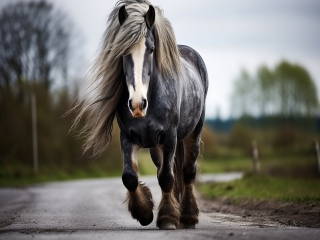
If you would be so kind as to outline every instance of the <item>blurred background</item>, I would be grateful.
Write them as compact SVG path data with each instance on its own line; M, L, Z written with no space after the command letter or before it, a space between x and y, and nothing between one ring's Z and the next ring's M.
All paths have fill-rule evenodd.
M203 143L200 164L202 173L233 171L254 172L276 177L309 179L320 178L320 157L318 141L320 134L319 90L320 86L320 4L319 0L265 0L261 1L245 0L182 1L154 0L153 4L161 7L173 26L178 43L191 46L198 51L206 63L210 80L206 111L206 123L202 136ZM32 1L0 0L0 185L12 185L43 181L77 178L115 176L122 173L122 161L119 142L119 129L115 127L112 145L101 157L94 159L82 154L82 140L76 138L76 133L68 133L75 113L63 115L70 109L77 95L85 85L86 75L99 48L101 38L106 26L107 17L117 1L103 0L62 0ZM140 174L155 174L155 169L146 150L139 153Z

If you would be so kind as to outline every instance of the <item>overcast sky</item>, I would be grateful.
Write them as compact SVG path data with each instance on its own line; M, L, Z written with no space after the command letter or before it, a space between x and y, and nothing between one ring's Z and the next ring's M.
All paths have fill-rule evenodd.
M320 92L320 0L314 0L189 0L152 0L152 4L159 6L164 10L164 14L171 22L175 31L178 43L188 45L198 51L203 58L207 66L210 82L207 103L207 117L215 117L218 110L223 118L229 117L232 112L230 108L230 99L234 81L243 67L253 74L259 65L266 64L271 68L283 59L303 65L310 73ZM102 34L106 27L106 20L116 1L110 0L51 0L58 8L68 14L76 29L81 34L79 49L82 54L80 75L84 75L97 50ZM9 0L1 0L0 6L7 2Z

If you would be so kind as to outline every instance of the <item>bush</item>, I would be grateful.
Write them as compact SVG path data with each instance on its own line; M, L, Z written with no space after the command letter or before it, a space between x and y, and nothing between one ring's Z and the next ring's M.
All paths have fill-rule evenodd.
M233 127L229 136L229 140L228 143L230 147L238 148L239 149L246 153L250 153L251 151L251 144L254 139L253 133L252 132L249 128L242 124L238 123L236 123Z
M214 133L210 126L206 125L205 125L202 131L201 135L201 139L203 142L204 146L204 150L203 155L206 156L212 156L216 154L216 138Z
M289 125L285 125L281 127L275 132L274 140L273 138L272 145L276 148L278 148L292 146L295 144L297 136L297 134L294 128Z

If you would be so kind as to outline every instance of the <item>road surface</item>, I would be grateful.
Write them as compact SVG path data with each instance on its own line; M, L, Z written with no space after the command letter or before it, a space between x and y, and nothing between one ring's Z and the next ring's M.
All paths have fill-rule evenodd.
M258 223L251 219L244 219L239 216L217 213L200 213L200 221L195 230L174 230L168 231L156 229L155 220L147 227L142 227L137 221L132 219L124 203L126 191L120 177L111 179L83 180L35 185L24 188L0 188L0 239L83 239L98 239L119 240L150 239L154 240L175 239L254 239L320 239L320 229L293 228L283 226L273 222ZM156 206L160 200L160 189L155 177L143 177L142 179L151 189ZM202 177L203 180L222 180L240 176L211 176L207 175Z

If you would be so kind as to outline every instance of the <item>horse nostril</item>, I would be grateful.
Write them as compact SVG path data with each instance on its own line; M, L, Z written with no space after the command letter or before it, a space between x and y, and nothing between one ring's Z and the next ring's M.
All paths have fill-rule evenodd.
M143 99L141 104L141 108L142 110L146 109L147 105L147 100L145 99Z
M133 111L134 111L133 105L132 104L132 100L129 100L129 104L128 102L130 110Z

